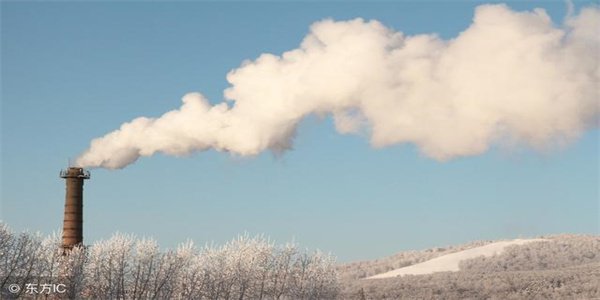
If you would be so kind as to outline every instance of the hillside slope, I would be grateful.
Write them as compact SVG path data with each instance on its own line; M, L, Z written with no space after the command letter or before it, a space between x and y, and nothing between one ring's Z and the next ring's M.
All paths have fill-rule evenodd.
M424 262L368 277L366 279L376 279L393 277L407 275L419 275L430 274L438 272L453 271L460 271L459 263L468 259L476 258L481 256L486 257L490 257L501 254L507 247L515 245L521 245L533 242L541 242L548 241L545 239L514 239L516 240L496 242L482 246L460 251L455 253L447 254Z
M404 267L411 266L437 257L478 247L492 243L492 240L480 240L461 245L455 246L436 247L417 251L406 251L397 253L391 256L369 261L360 261L343 264L336 267L341 280L350 280L361 279L390 271Z
M413 251L406 255L400 253L385 259L349 264L337 267L343 284L342 299L591 299L600 298L600 237L589 235L555 235L539 237L542 241L521 242L507 245L511 241L478 242L460 246ZM443 261L452 258L452 268L446 266L449 272L439 272L420 275L400 274L400 270L416 269L418 265L424 266L428 260L432 271L431 263ZM383 268L382 261L389 265L406 264L407 260L415 263L397 268L396 273L389 269L375 273L374 270ZM365 278L378 274L386 275L405 275L394 277L381 276L378 280ZM472 254L485 249L485 255L464 259ZM503 250L487 256L494 248ZM436 271L442 271L438 263ZM454 263L458 261L458 271Z

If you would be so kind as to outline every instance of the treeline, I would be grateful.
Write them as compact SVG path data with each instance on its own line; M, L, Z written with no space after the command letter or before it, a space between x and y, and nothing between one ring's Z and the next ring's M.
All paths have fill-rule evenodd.
M544 242L535 242L507 247L502 254L491 257L480 257L462 261L458 272L446 272L427 275L410 275L392 278L367 280L365 279L343 280L341 298L346 299L547 299L600 299L600 237L581 235L554 235L556 236L541 237L549 240Z
M51 299L257 299L334 299L338 296L339 288L333 257L319 253L308 254L299 250L297 244L276 245L263 237L241 236L222 246L208 246L197 248L190 242L182 244L175 250L160 251L157 242L151 239L137 239L131 235L117 234L107 240L98 242L87 248L76 248L68 255L61 255L59 236L44 238L26 233L14 234L4 224L0 224L0 282L2 289L0 299L22 298L35 299L48 297L43 293L31 293L26 284L64 284L64 292L51 294Z

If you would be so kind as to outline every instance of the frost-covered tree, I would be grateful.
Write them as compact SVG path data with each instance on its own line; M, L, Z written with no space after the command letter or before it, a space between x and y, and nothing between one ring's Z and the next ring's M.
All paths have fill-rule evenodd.
M339 291L333 257L319 253L309 254L299 250L297 244L291 243L279 246L262 236L252 237L245 234L222 246L209 245L199 248L189 241L178 246L176 250L161 251L156 241L152 239L138 239L131 235L118 233L106 240L99 241L88 247L76 247L66 254L61 251L60 238L57 234L42 240L40 236L26 233L15 235L4 224L0 224L0 279L4 287L7 282L20 284L29 283L58 283L66 285L66 292L52 297L58 299L215 299L282 299L335 299ZM32 299L43 297L39 295L26 295ZM19 283L12 280L18 277Z
M97 242L87 250L89 255L85 270L86 276L92 284L90 284L87 292L91 298L125 298L128 293L127 287L130 285L131 277L131 264L133 261L133 249L135 241L133 236L117 233L110 239Z
M26 232L16 235L10 231L6 225L2 223L0 227L0 283L2 288L10 284L17 284L21 286L28 282L34 282L36 273L39 273L40 263L42 256L42 244L40 234L31 235ZM21 296L22 291L15 296Z

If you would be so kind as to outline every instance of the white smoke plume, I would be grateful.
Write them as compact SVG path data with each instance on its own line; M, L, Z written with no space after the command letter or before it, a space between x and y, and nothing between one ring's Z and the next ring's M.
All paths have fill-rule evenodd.
M212 106L199 92L184 95L182 107L156 118L138 118L122 125L120 129L92 141L90 147L76 161L82 167L124 168L142 156L151 156L158 152L179 156L211 149L230 152L242 156L252 156L266 150L280 152L291 148L297 126L308 114L333 115L337 131L344 134L367 132L374 148L402 143L414 143L424 155L442 161L461 156L478 155L497 145L516 144L537 148L566 143L581 136L585 131L599 126L599 31L600 9L593 7L584 8L578 14L567 17L563 25L556 26L543 9L537 9L532 12L516 12L504 5L481 5L476 10L472 24L454 39L444 40L433 34L406 36L375 21L354 20L338 22L326 20L315 23L298 48L280 55L264 54L253 61L247 61L226 76L231 86L223 92L228 101Z

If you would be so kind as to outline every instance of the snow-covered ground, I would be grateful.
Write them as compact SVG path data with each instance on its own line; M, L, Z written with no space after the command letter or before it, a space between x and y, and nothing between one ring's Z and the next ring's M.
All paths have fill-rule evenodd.
M429 274L437 272L452 271L458 271L460 261L481 256L489 257L500 254L503 252L506 247L513 245L520 245L532 242L547 241L546 239L514 239L516 240L498 242L492 243L487 245L466 250L441 256L424 262L368 277L365 279L373 279L386 278L407 275L418 275Z

